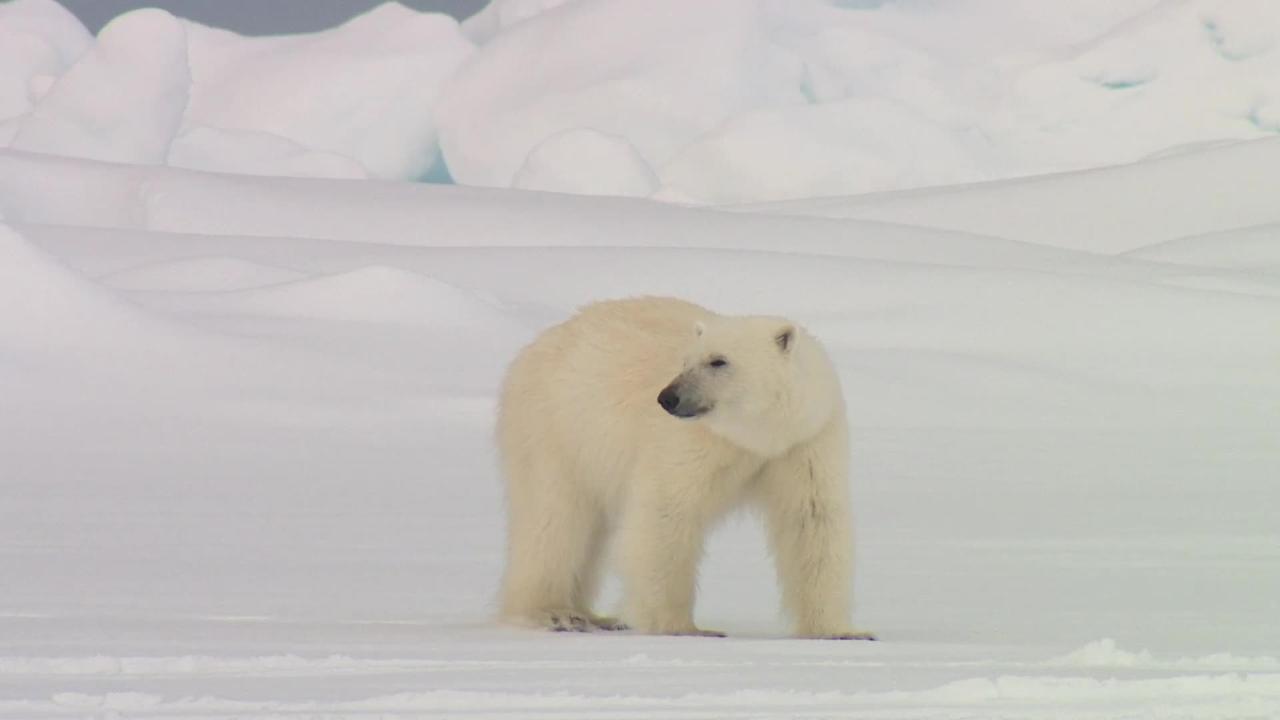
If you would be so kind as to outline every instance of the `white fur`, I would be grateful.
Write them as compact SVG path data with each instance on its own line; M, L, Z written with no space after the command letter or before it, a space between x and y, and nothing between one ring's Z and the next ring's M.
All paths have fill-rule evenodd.
M497 433L508 487L508 561L503 581L502 615L510 621L562 629L615 626L616 622L591 613L609 536L615 536L626 602L624 620L638 631L657 634L706 634L692 622L697 570L707 529L728 511L747 502L759 506L765 519L786 607L801 637L863 637L849 625L851 540L847 471L848 448L845 412L837 376L819 342L781 318L721 316L687 302L663 297L599 302L543 334L514 360L503 388ZM690 420L674 417L657 404L658 393L678 378L682 396L713 409ZM718 356L728 363L716 369L707 363ZM785 348L778 338L790 330Z

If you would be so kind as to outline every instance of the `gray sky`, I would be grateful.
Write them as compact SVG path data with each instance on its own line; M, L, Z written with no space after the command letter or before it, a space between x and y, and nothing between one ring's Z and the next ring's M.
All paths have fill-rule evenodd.
M314 31L332 27L378 4L384 0L59 0L95 33L110 19L123 12L142 7L158 7L201 23L234 30L243 34L271 34ZM460 18L473 14L486 5L488 0L400 0L402 4L416 9L446 12Z

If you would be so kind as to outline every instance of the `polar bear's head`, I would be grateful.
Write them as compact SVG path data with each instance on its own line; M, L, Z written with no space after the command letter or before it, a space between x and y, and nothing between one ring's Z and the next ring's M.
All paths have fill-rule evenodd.
M838 383L824 351L811 336L787 320L774 317L733 317L715 316L691 328L690 342L684 356L682 371L659 394L656 401L667 413L681 419L703 421L713 432L746 449L770 456L780 453L817 432L828 420L839 399Z

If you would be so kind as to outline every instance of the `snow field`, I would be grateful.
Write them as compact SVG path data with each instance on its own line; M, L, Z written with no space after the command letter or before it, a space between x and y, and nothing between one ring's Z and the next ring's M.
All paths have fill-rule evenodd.
M1130 717L1264 717L1280 708L1275 682L1273 484L1276 456L1277 279L1263 255L1231 253L1232 262L1105 254L953 230L769 212L697 210L630 200L478 189L223 175L92 162L9 151L0 155L0 201L14 298L44 290L65 303L3 305L6 334L0 370L7 400L3 535L6 575L29 579L8 591L0 617L0 715L302 716L655 717ZM628 636L549 637L489 625L501 551L501 497L491 453L492 396L506 360L538 330L592 297L640 292L673 292L734 312L765 310L799 317L832 347L853 413L859 622L881 633L881 644L826 644L785 640L762 538L751 518L732 519L711 538L698 620L734 636L720 645ZM1094 172L1059 178L1061 202L1086 209L1114 190ZM1263 152L1205 149L1200 162L1251 172ZM1011 182L955 216L977 217L1026 189ZM1179 211L1233 228L1240 218L1202 203ZM1115 248L1130 246L1121 223L1093 240ZM1151 182L1170 175L1166 162L1150 161Z
M1276 535L1280 374L1280 145L1274 137L1277 15L1266 0L1086 1L1052 8L994 0L650 3L609 0L499 0L463 24L389 4L323 34L249 39L147 10L124 15L94 38L52 0L0 3L0 529L0 718L563 717L646 718L1268 718L1280 716L1280 540ZM491 435L497 382L515 351L588 300L639 293L677 294L725 312L788 314L829 346L851 410L857 550L856 617L881 643L823 643L786 639L764 541L754 518L734 516L712 535L702 573L697 622L730 633L723 641L611 634L545 635L492 624L504 516ZM471 187L409 181L452 177Z

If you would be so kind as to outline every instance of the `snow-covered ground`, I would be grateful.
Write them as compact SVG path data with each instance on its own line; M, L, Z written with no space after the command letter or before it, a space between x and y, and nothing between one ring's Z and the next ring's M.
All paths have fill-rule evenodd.
M674 20L676 3L638 19L624 0L502 0L464 26L390 6L316 37L243 39L149 11L125 17L94 41L51 1L0 4L0 161L0 718L116 717L1093 718L1280 718L1280 209L1280 138L1264 137L1280 62L1276 9L1265 2L1079 2L1057 8L992 0L806 3L710 2ZM857 548L856 618L880 643L788 640L761 533L752 517L734 518L714 534L703 570L697 621L729 639L536 633L491 623L502 552L502 500L491 437L496 384L507 361L536 332L590 299L641 293L677 294L724 311L792 315L826 341L840 369L852 418ZM1225 109L1245 96L1257 101L1248 128ZM443 174L441 156L455 178L483 187L404 182Z

